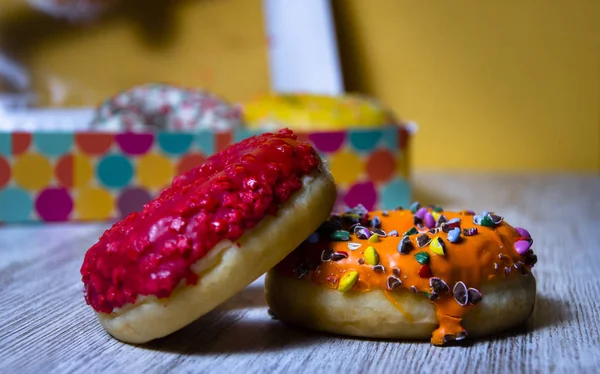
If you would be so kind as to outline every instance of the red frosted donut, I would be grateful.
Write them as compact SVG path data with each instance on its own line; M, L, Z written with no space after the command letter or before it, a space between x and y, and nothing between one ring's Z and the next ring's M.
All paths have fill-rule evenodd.
M335 197L335 186L331 175L310 144L296 142L296 136L288 129L274 134L265 134L244 140L207 159L203 165L180 176L154 200L147 204L141 212L132 214L106 231L95 245L87 251L81 270L86 302L95 310L103 327L116 338L130 343L141 343L170 334L195 320L232 296L276 264L305 239L330 213Z

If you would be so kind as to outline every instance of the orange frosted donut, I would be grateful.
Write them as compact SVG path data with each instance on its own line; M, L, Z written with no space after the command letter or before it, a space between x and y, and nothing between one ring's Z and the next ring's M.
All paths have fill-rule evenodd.
M299 247L268 273L266 282L267 300L272 311L283 321L337 334L378 338L415 339L431 339L432 344L441 345L449 341L492 334L522 323L531 315L535 303L536 285L531 269L538 259L531 248L533 241L527 230L510 226L498 215L488 212L477 215L472 211L446 212L438 207L423 208L416 203L408 210L366 212L362 206L332 217Z

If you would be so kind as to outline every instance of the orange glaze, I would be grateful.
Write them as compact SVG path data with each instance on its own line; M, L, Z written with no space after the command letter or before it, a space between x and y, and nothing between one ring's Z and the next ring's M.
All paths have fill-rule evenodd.
M368 212L369 219L377 215L381 220L381 227L386 233L395 229L400 233L398 237L387 236L374 243L364 239L359 239L351 232L350 241L331 241L327 237L314 244L305 242L275 268L282 273L293 276L298 276L297 266L304 263L309 270L300 278L333 289L337 289L340 279L346 272L354 270L359 273L358 280L349 292L368 292L375 289L387 292L397 292L403 288L410 290L412 285L426 298L432 291L429 278L422 278L419 274L419 269L423 266L415 259L415 254L423 251L430 255L429 266L434 277L439 278L446 282L450 289L447 293L439 294L439 298L433 302L436 309L439 326L434 332L431 340L432 344L441 345L446 341L445 337L465 334L460 322L473 305L461 306L455 299L452 291L456 282L462 281L470 288L479 288L483 282L506 277L520 276L527 273L535 261L529 262L514 249L514 242L520 238L520 233L504 221L494 227L475 225L472 214L465 212L441 212L449 220L453 218L461 218L461 236L458 242L452 244L447 238L448 234L441 230L436 234L429 233L428 228L420 227L420 232L409 236L413 247L408 254L400 254L397 248L404 233L414 227L413 214L410 210L388 211L388 216L384 217L381 211ZM431 238L441 237L445 246L445 255L434 254L429 245L419 248L416 238L424 232ZM379 256L380 264L384 266L384 272L375 272L373 266L366 263L360 264L364 259L364 252L370 244L375 248ZM327 249L347 253L348 257L336 261L322 262L321 253ZM403 283L397 289L388 291L388 277L394 275L394 268L400 269L399 278ZM479 234L464 236L462 229L476 227ZM406 316L408 314L387 294L387 299ZM349 250L349 243L360 243L360 249Z

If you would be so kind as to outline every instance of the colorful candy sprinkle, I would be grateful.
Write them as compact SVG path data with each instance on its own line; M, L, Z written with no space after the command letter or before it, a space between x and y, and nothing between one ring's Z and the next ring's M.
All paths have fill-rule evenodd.
M515 241L514 246L515 250L521 255L523 255L530 249L531 245L530 241L526 240L520 240L516 242Z
M468 290L464 282L460 281L455 284L455 285L453 289L453 294L455 299L459 305L464 306L468 304Z
M430 260L430 257L428 253L423 251L416 254L415 253L415 258L417 261L418 262L423 265L428 264Z
M417 237L417 245L422 248L423 247L427 246L430 243L431 239L427 234L422 234Z
M387 235L388 236L394 237L398 237L399 235L398 231L396 230L392 230L388 232Z
M352 242L348 242L348 247L351 251L355 251L356 250L362 246L360 243Z
M443 212L444 211L442 207L440 206L434 206L433 209L434 212L439 213Z
M412 242L408 236L404 236L400 241L397 248L399 253L403 254L407 254L412 250L413 246Z
M460 239L461 232L460 228L452 228L448 233L447 238L449 242L454 243L458 242Z
M471 228L467 228L463 229L463 235L466 236L472 236L478 234L478 229L475 227Z
M454 218L450 220L446 223L452 228L460 228L461 220L460 218Z
M350 234L348 231L342 230L336 230L331 234L330 239L334 241L348 241L350 238Z
M428 209L423 207L422 207L417 210L417 212L413 215L416 217L423 219L428 211Z
M387 210L383 210L382 212L382 216L387 217L389 216L389 211Z
M311 244L315 244L319 242L320 238L319 233L317 232L315 232L309 236L306 240L307 242Z
M375 216L371 221L371 227L376 228L382 227L381 226L381 219L377 216Z
M389 276L387 280L387 286L388 290L394 290L400 286L402 285L402 281L398 278L394 276Z
M425 265L422 265L418 272L419 277L424 278L429 278L433 276L433 275L430 268L427 264L423 264Z
M469 288L468 291L468 298L469 304L473 304L472 305L479 303L482 299L482 296L479 290L478 290L474 288Z
M373 266L378 265L380 261L378 252L377 251L373 246L368 246L370 247L367 247L364 254L365 262L370 265Z
M428 228L432 228L435 227L435 220L433 216L430 212L427 212L424 217L423 220L425 224Z
M342 292L346 292L350 290L357 282L359 275L358 271L350 271L344 275L340 280L338 287L338 291Z
M527 238L531 238L531 237L530 233L526 229L518 227L515 228L515 229L519 234L522 237Z
M421 208L421 206L419 202L414 202L410 207L411 212L414 214Z
M435 237L431 242L430 247L431 251L436 254L438 255L445 256L445 245L442 238L440 237Z
M438 220L442 215L439 213L437 212L433 212L431 213L435 221L437 222Z
M495 225L494 221L492 219L489 215L485 215L480 221L480 225L487 227L494 227Z
M403 236L408 236L416 234L420 233L419 232L415 227L412 227L412 228L405 232Z
M371 234L370 230L366 228L361 226L357 226L355 229L355 234L359 240L360 239L366 240L366 239L370 238Z
M376 243L380 242L379 235L375 233L374 233L369 237L368 241L372 243Z

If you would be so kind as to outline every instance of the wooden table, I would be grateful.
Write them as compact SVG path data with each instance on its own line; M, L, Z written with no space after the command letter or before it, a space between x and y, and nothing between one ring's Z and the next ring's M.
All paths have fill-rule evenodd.
M71 224L10 226L0 227L0 373L95 372L209 372L232 373L275 372L360 372L364 373L463 372L563 372L580 373L600 371L600 238L600 178L596 176L419 174L415 177L416 197L424 203L440 203L448 209L471 208L479 211L487 209L502 213L508 222L528 228L535 239L535 248L540 260L534 270L538 280L538 297L535 312L526 325L503 335L455 347L439 348L420 342L371 341L330 336L288 327L268 316L260 279L223 305L186 328L168 337L144 346L134 346L123 344L109 337L98 324L91 310L83 301L79 270L84 253L106 228L107 224Z

